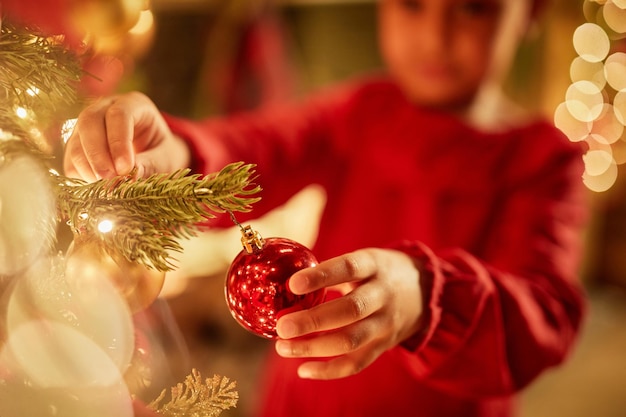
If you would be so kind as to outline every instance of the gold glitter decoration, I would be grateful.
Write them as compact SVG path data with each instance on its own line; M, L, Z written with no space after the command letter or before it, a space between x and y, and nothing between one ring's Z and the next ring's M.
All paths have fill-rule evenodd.
M236 407L239 396L236 390L236 382L226 377L215 375L211 378L203 379L199 371L193 369L191 374L186 377L185 381L171 388L171 398L169 402L161 404L165 398L166 390L163 390L159 397L150 403L147 407L162 415L168 417L217 417L225 410Z

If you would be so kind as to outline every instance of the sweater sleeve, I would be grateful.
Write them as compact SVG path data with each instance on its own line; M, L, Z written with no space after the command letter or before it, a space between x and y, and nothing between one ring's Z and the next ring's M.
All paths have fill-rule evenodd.
M420 242L402 242L396 247L420 259L424 266L421 280L424 302L422 330L393 351L417 377L440 389L465 397L476 397L506 395L525 387L544 370L563 361L575 339L584 315L585 303L577 277L578 263L581 253L581 235L585 217L585 194L581 179L582 160L578 151L568 147L568 151L541 150L530 152L527 159L518 154L526 166L501 200L488 230L483 231L487 237L481 257L459 248L435 251Z
M191 149L192 159L191 167L194 172L205 174L218 171L229 163L240 161L255 165L256 182L263 188L262 200L254 205L254 216L259 216L283 203L304 187L313 183L322 184L330 180L333 167L344 152L345 146L338 141L335 129L337 114L342 111L343 105L350 97L350 88L344 87L324 92L303 102L223 117L195 121L164 115L171 130L186 141ZM241 220L245 219L246 215L241 215Z

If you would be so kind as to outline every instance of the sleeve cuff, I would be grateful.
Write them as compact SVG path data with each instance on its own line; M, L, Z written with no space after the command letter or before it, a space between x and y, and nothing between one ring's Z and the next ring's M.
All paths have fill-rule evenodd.
M419 271L423 310L419 320L419 329L411 336L400 344L401 347L410 351L415 351L427 343L431 338L435 328L435 324L440 320L441 314L438 299L442 291L443 283L443 278L440 273L441 269L439 265L440 261L429 247L420 242L412 241L403 241L393 246L394 249L399 250L420 261L421 266Z

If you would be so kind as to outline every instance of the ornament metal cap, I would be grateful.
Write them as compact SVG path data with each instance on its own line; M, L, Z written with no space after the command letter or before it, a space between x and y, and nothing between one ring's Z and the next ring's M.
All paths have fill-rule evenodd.
M264 245L264 241L261 235L250 226L248 225L241 227L241 233L242 235L241 242L243 246L247 253L253 253L254 251L262 249Z

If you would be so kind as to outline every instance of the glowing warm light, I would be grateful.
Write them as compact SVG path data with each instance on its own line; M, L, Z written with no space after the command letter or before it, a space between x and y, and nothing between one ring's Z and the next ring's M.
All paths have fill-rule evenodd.
M603 17L608 27L618 33L626 33L626 6L622 7L618 6L617 2L615 0L606 3L603 8Z
M76 118L72 119L69 119L64 122L61 129L61 136L64 143L67 143L72 134L74 129L77 122Z
M566 106L574 118L583 122L591 122L599 117L603 109L604 99L602 92L595 84L590 81L583 80L573 83L568 89L566 93Z
M28 115L28 111L23 107L17 107L15 111L17 116L20 118L25 119Z
M583 4L583 13L587 21L592 21L596 20L597 13L600 6L595 2L592 0L585 0Z
M602 143L611 144L617 142L621 137L624 131L624 126L618 119L612 105L608 104L605 104L602 112L599 118L593 122L590 134L595 140Z
M618 170L616 164L611 164L609 168L603 174L596 176L592 175L587 172L583 173L583 181L586 186L591 190L595 192L604 192L610 189L615 183L617 178Z
M0 129L0 140L8 140L13 139L13 134L9 132L3 131L5 130Z
M108 233L112 231L114 225L112 221L108 220L102 220L98 225L98 230L102 233Z
M561 103L557 108L554 115L554 124L559 129L567 136L570 141L577 142L584 140L590 134L590 124L587 122L583 122L573 117L567 107L566 103Z
M617 6L617 7L622 9L626 9L626 0L612 0L612 3Z
M592 23L584 23L575 30L573 37L573 41L574 47L579 56L590 62L599 62L605 59L609 52L610 48L610 40L603 28L596 24Z
M604 141L597 141L594 137L590 136L586 138L586 142L588 146L588 150L601 150L611 155L612 155L612 146Z
M32 87L28 89L27 88L26 93L32 97L33 97L39 94L40 90L36 87Z
M583 156L583 160L585 165L585 170L589 175L594 176L598 176L603 174L608 171L611 165L616 163L614 162L612 154L604 150L590 150Z
M613 156L614 159L618 165L622 165L622 164L626 163L626 141L620 140L619 140L612 146Z
M616 91L626 90L626 53L622 52L617 52L606 58L604 69L605 77L609 85ZM626 24L626 16L624 16L625 22Z
M589 149L583 158L585 164L584 183L591 191L604 192L611 188L616 181L618 173L617 166L626 162L626 52L615 52L609 56L611 49L611 41L626 38L626 0L584 0L583 5L583 13L587 21L576 29L573 35L573 46L579 56L572 61L570 68L570 76L572 83L566 93L566 101L558 106L554 114L554 123L572 142L585 141Z
M154 23L154 18L152 12L149 10L145 10L140 13L137 23L128 31L132 34L138 35L143 34L149 32L152 27Z
M572 82L576 82L586 80L596 84L599 89L603 89L606 84L606 80L604 70L604 66L602 62L598 62L592 63L585 60L580 57L576 57L572 62L570 68L570 77Z
M615 96L613 100L613 106L615 114L617 118L621 123L626 125L626 91L619 91Z

